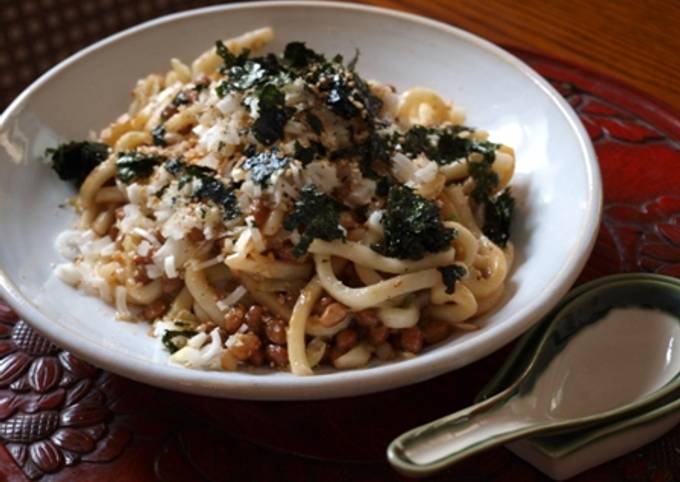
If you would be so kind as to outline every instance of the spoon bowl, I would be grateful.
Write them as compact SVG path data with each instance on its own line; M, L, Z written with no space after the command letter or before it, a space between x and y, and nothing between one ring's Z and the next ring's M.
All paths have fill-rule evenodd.
M398 471L413 476L427 475L481 451L519 438L562 432L605 423L637 414L660 400L680 394L680 350L677 345L680 338L680 285L675 281L641 278L619 279L608 283L599 283L569 298L543 321L546 327L529 362L515 382L491 398L453 414L407 432L394 440L388 448L388 460Z

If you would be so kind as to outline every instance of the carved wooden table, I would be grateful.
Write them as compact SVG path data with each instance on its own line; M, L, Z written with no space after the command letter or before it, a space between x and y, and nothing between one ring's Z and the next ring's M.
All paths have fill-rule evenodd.
M0 302L0 480L92 481L191 480L227 481L370 481L405 480L390 470L383 457L386 444L401 431L468 405L509 353L509 347L463 369L420 384L373 395L336 400L309 402L258 402L219 400L173 393L139 384L97 369L46 341ZM577 68L525 52L515 52L551 81L578 112L596 146L604 181L604 206L603 219L596 246L579 282L616 272L651 271L680 277L680 118L667 108L613 82ZM582 474L576 481L680 481L680 426L663 438L638 451ZM494 481L540 481L548 479L504 449L497 449L465 462L433 480Z

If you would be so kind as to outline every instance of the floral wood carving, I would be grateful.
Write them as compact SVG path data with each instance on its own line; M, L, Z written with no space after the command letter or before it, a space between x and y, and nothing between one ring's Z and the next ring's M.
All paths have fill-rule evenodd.
M603 221L621 256L622 262L622 271L647 271L676 277L680 277L680 197L670 196L661 196L638 206L619 204L606 206L603 215Z
M13 458L29 478L34 479L78 462L82 458L95 453L111 443L108 427L112 414L107 405L107 396L102 388L110 376L57 347L38 334L0 303L0 438Z
M576 110L595 146L603 179L604 201L601 230L593 255L589 261L582 280L613 272L645 271L680 277L680 190L676 173L680 171L680 120L649 103L615 88L609 91L600 84L590 82L586 73L570 72L568 81L564 79L563 67L549 65L543 73ZM656 119L656 125L649 117Z

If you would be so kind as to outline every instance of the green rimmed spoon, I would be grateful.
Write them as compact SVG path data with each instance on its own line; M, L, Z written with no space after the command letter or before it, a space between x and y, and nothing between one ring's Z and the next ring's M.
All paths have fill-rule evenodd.
M451 415L412 430L395 439L388 448L388 460L398 471L413 476L425 476L481 451L524 437L556 433L609 422L639 413L663 398L680 395L680 350L676 341L680 339L680 286L678 282L638 275L598 282L578 290L552 312L547 327L531 334L540 337L535 352L521 374L514 383L493 397Z
M680 279L658 274L640 272L628 273L611 275L596 279L581 285L573 289L546 315L518 340L512 351L499 370L482 389L473 402L478 403L493 396L516 382L519 377L523 374L534 355L535 349L540 343L556 314L560 311L570 302L584 293L601 286L617 282L644 281L654 281L671 284L680 287Z

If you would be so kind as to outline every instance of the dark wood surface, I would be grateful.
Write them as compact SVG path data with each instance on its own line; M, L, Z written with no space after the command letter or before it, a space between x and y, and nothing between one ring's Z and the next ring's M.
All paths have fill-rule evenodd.
M428 16L457 26L486 38L497 44L525 49L550 55L607 75L654 96L680 110L680 36L677 31L680 20L680 2L673 0L501 0L482 1L474 0L370 0L366 3L399 9Z
M680 2L675 0L363 0L364 3L403 10L431 17L471 31L499 44L541 53L589 68L640 90L680 110L680 36L677 31L680 20ZM0 108L6 105L23 87L53 64L79 49L103 37L155 16L201 6L228 2L213 0L0 0Z
M287 480L362 481L402 480L382 460L386 443L403 430L469 404L508 353L508 347L468 367L424 383L378 394L332 401L275 403L220 400L177 394L134 383L91 367L44 341L0 303L0 480L97 481ZM678 76L680 44L672 29L679 18L677 2L547 2L381 1L376 3L418 12L456 24L507 46L522 47L517 53L551 81L578 111L596 147L604 180L605 208L597 245L579 282L616 272L651 271L680 276L680 132ZM0 101L6 104L26 82L67 54L110 33L159 14L216 2L167 0L29 0L0 2ZM614 481L680 481L680 427L658 441L577 477L577 482ZM528 482L548 479L502 448L463 463L434 480ZM583 70L550 58L568 59L589 69ZM624 83L597 75L599 71ZM546 57L527 53L540 50Z

